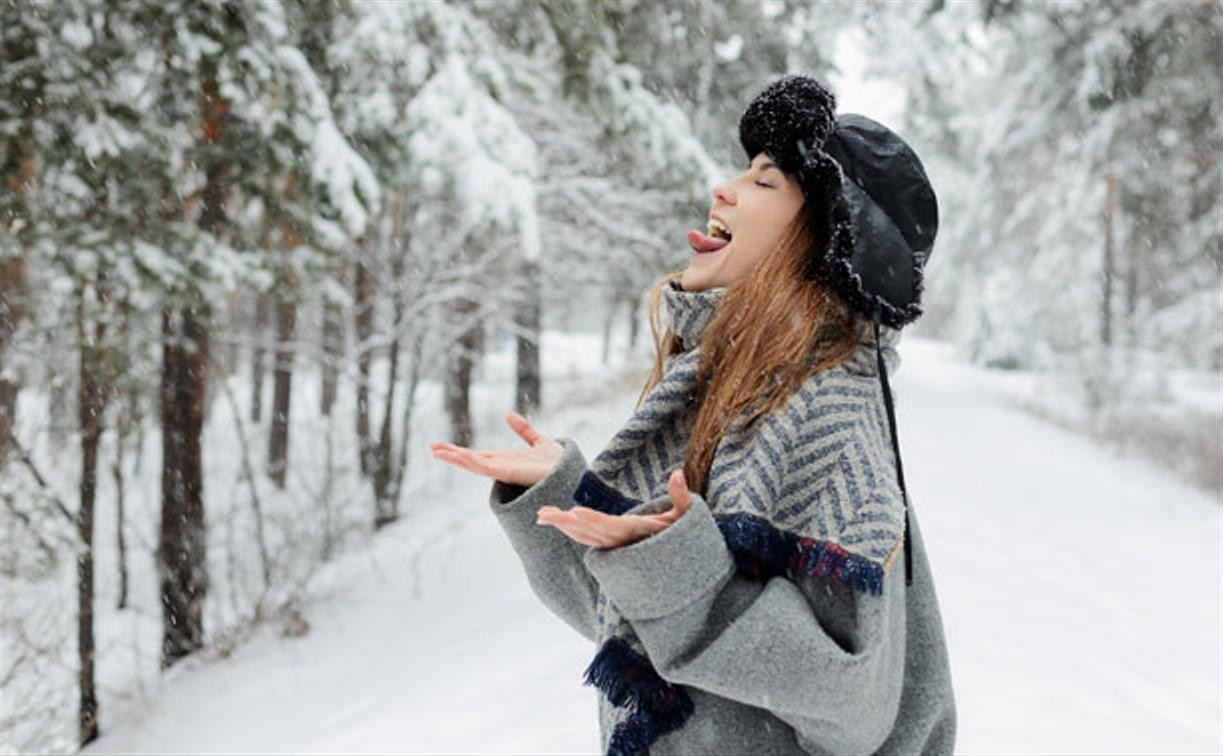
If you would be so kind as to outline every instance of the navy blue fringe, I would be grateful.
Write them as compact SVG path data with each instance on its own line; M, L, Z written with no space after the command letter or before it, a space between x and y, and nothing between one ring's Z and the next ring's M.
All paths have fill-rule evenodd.
M727 515L715 515L715 519L741 574L759 580L766 580L775 576L784 575L795 550L792 538L771 525L766 519L747 513L735 513Z
M715 519L741 574L759 580L765 580L790 573L827 577L855 589L878 595L882 594L884 573L883 567L875 561L848 552L835 543L797 536L775 528L767 519L747 513L736 513L727 515L715 515Z
M795 572L801 574L827 576L838 582L860 591L864 591L876 595L882 594L884 573L883 567L877 562L847 552L837 544L829 542L821 542L808 538L799 538L797 547L798 555L795 561Z
M662 679L654 669L647 658L636 652L622 639L610 638L603 645L586 671L584 684L593 685L603 692L611 703L618 707L630 706L633 710L629 718L617 725L609 741L609 756L648 753L648 748L659 736L682 727L694 711L694 704L684 691Z
M624 721L616 725L610 738L606 756L648 756L649 752L648 748L658 736L649 713L639 712L634 712Z

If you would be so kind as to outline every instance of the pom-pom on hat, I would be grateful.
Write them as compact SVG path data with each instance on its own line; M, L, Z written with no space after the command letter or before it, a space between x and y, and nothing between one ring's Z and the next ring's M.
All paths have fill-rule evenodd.
M784 171L797 175L804 197L804 206L822 248L807 272L812 279L823 281L840 294L856 311L898 329L920 317L924 266L929 259L939 221L935 194L917 154L895 132L860 114L836 114L836 97L815 79L800 75L786 75L769 85L750 102L740 119L739 138L749 160L763 151Z
M810 140L808 144L820 145L835 126L836 97L813 78L799 75L788 75L780 78L761 91L749 104L740 119L739 136L749 161L761 152L765 152L784 172L797 173L806 160L796 144L799 139Z

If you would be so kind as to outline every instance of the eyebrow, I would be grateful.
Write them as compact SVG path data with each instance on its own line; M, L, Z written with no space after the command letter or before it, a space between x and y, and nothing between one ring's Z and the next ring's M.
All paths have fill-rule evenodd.
M759 167L761 171L766 170L770 168L781 170L776 164L768 160L766 160L761 163Z

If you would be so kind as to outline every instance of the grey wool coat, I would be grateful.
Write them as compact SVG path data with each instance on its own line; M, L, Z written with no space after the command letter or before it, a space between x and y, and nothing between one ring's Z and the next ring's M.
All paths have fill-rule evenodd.
M547 608L597 646L610 637L600 606L610 600L641 641L657 674L691 698L694 711L682 727L659 735L647 748L653 754L949 754L955 749L956 713L948 655L938 603L916 511L907 505L913 582L906 586L904 564L885 572L881 594L861 591L828 575L787 574L761 578L739 569L707 499L694 491L692 508L662 532L624 547L604 549L579 544L554 527L535 523L540 506L569 507L589 465L573 438L561 437L563 456L548 476L529 488L494 480L489 504L522 563L532 589ZM874 336L864 329L857 353L847 363L809 378L786 406L792 418L798 406L834 400L824 386L857 382L884 403L876 371ZM695 345L711 312L672 323L683 344ZM607 754L616 718L611 703L599 697L601 751ZM670 505L664 495L627 512L661 511ZM786 475L804 460L787 441ZM880 465L878 479L895 476L894 464ZM892 350L886 364L891 375L899 360ZM879 447L891 451L890 439L883 438Z

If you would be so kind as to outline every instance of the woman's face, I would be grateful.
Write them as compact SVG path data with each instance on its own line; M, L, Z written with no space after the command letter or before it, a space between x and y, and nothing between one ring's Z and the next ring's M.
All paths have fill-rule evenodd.
M704 253L693 252L688 267L683 273L680 283L685 290L697 291L726 286L749 274L757 263L779 240L787 225L803 205L803 196L795 175L783 172L762 152L755 157L746 171L738 176L713 188L714 203L711 209L711 217L716 216L730 229L731 241L717 251Z

